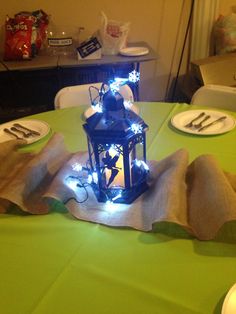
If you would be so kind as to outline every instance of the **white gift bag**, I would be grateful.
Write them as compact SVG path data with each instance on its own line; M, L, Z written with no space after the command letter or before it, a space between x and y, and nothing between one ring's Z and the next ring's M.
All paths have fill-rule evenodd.
M100 37L102 44L102 54L107 55L113 55L118 54L120 49L126 47L128 34L129 32L130 27L130 23L128 22L123 22L112 20L108 20L105 14L102 11L102 17L101 26L99 31Z

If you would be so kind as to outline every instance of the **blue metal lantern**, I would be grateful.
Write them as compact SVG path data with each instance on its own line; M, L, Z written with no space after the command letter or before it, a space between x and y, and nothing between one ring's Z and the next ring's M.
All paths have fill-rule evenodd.
M109 90L102 95L102 112L97 112L87 119L83 127L87 135L90 170L90 180L95 194L99 202L131 203L148 188L147 181L148 168L146 162L146 132L148 128L147 124L135 113L131 110L127 110L124 105L124 100L118 91Z

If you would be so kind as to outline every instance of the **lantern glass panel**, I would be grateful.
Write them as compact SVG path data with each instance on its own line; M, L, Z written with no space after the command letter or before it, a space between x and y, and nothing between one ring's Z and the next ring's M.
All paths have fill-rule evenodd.
M143 148L143 144L141 143L139 143L135 145L135 159L140 160L144 160Z
M88 141L88 145L90 160L92 170L95 171L96 167L94 166L96 165L94 152L93 147L93 146L89 140Z
M140 161L144 161L143 139L144 138L140 136L139 138L136 138L136 143L130 153L131 169L131 187L134 186L138 185L145 179L146 175L144 168L142 167L142 163L140 163Z
M100 169L102 176L102 188L106 189L115 188L124 189L125 187L124 172L123 149L122 145L118 145L114 144L111 145L105 144L102 150L100 150L99 159L100 165Z

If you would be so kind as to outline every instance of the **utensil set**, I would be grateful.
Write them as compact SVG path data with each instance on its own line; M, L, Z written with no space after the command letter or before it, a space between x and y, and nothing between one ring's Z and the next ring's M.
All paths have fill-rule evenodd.
M207 121L207 120L212 117L209 115L205 115L205 113L203 112L198 115L198 116L193 119L183 127L190 128L192 128L198 130L196 131L200 132L215 124L220 122L226 119L228 117L224 116L223 116L205 125L202 124ZM194 123L197 121L202 118L203 118L202 120L197 123Z
M12 127L9 128L11 129L6 128L5 127L4 132L15 137L17 139L29 138L30 137L39 136L40 134L40 133L34 130L27 128L24 126L18 123L14 123ZM20 135L20 136L18 135L19 133Z

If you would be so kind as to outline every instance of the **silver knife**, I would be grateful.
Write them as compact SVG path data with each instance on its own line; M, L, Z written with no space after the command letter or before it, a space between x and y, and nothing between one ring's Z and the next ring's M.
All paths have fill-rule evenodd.
M198 130L198 132L202 131L211 126L226 119L228 117L225 116L223 116L214 121L202 127Z

